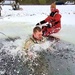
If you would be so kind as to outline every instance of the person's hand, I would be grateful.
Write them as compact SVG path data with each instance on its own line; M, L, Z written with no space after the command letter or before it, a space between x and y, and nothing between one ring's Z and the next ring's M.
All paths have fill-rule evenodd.
M36 26L41 25L47 22L44 20L40 21L40 22L36 24Z
M46 24L48 28L50 28L50 24Z
M48 28L51 28L53 26L50 24L46 24Z
M37 23L36 26L40 25L40 23Z

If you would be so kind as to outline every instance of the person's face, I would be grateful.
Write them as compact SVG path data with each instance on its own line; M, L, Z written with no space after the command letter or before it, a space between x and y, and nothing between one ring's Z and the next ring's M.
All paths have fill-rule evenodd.
M41 40L42 38L42 31L38 31L34 33L33 34L34 38L38 40Z
M55 9L56 8L50 8L50 9L52 13Z

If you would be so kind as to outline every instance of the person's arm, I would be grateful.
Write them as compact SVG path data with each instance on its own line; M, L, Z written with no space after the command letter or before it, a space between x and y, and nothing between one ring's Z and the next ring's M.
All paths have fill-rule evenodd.
M46 23L46 22L47 21L44 20L40 21L40 22L36 24L36 26L39 25Z
M61 23L61 15L60 14L56 14L54 18L52 20L52 24L53 22L52 26L54 26L58 24L59 23Z
M54 15L55 13L56 12L52 12L45 20L43 20L36 24L36 26L49 22L50 22L50 21Z
M53 24L56 24L61 21L61 15L59 14L58 13L54 19L55 21L54 20L55 23Z
M24 43L24 47L23 47L26 51L33 45L33 41L30 39L28 40Z
M34 53L30 51L31 46L34 44L32 40L30 39L28 40L24 43L23 49L26 53L26 55L30 58L32 58L33 54Z
M50 16L49 16L44 20L49 23L50 23L50 21L54 18Z
M50 13L50 16L54 17L52 19L52 21L56 22L60 21L61 15L59 14L59 10L57 8L55 11Z

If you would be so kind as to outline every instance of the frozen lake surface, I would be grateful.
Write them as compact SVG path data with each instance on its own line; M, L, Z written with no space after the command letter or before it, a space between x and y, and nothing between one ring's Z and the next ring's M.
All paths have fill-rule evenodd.
M32 34L33 27L35 26L35 25L31 23L30 25L30 23L22 22L4 22L0 24L3 24L1 25L0 26L0 38L7 38L5 35L12 37L18 37L16 36L20 37L24 37L23 36ZM53 34L52 35L57 37L68 42L75 44L75 38L74 40L75 36L74 34L75 30L75 26L73 25L64 25L64 27L63 25L60 31L60 32ZM1 34L3 33L6 35Z

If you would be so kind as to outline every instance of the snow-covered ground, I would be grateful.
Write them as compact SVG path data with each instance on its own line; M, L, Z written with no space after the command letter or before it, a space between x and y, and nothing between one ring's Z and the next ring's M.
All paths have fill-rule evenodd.
M75 41L75 37L74 33L75 31L75 21L74 23L75 15L75 5L59 5L56 7L60 10L60 14L62 15L61 21L62 25L62 28L60 32L56 34L52 34L55 36L59 37L61 40L58 41L53 44L51 44L50 40L45 42L45 43L38 45L37 44L33 46L30 53L28 53L33 55L32 59L28 56L27 55L23 50L22 52L22 46L25 39L29 37L28 36L32 34L33 27L37 24L36 23L44 19L49 15L50 11L50 6L48 5L39 5L41 6L35 5L21 5L22 10L12 10L11 6L7 6L5 5L3 6L2 7L2 17L0 17L0 75L51 75L75 75ZM68 42L66 42L62 41L64 40ZM13 39L9 38L12 37ZM68 43L69 42L71 42L71 43Z
M26 33L27 35L32 33L32 31L33 27L37 24L36 23L46 18L47 16L48 14L49 16L50 10L50 6L48 5L43 5L45 6L41 5L37 6L39 5L25 5L21 6L23 5L19 6L23 9L19 10L17 10L13 11L11 6L4 6L6 5L2 6L2 17L0 19L0 32L2 32L9 36L24 36ZM75 41L74 37L75 39L74 31L75 33L75 21L74 23L75 17L75 5L57 5L58 10L59 8L60 13L62 16L61 20L62 28L60 32L56 34L52 34L55 35L56 35L56 36L61 38L62 39L70 42L75 44L74 40ZM0 37L2 38L4 37L5 39L5 36L1 34L0 33Z

